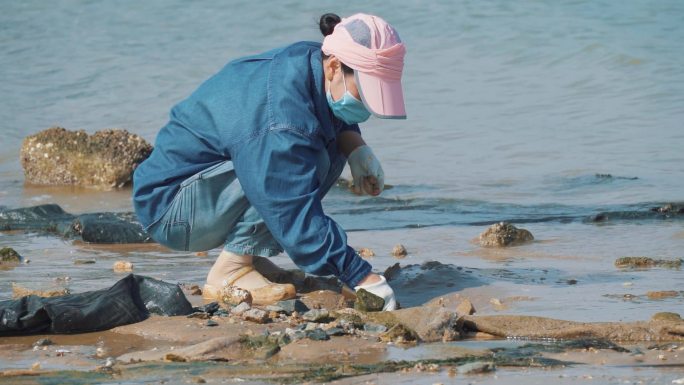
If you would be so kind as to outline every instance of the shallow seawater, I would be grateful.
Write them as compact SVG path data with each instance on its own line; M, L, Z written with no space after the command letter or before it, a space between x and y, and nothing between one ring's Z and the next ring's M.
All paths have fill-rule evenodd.
M536 239L530 244L501 249L480 247L475 239L488 225L437 225L425 227L382 229L386 226L349 232L349 244L357 248L369 247L377 254L369 260L379 273L397 262L403 266L433 261L458 266L471 275L466 278L432 275L432 281L414 291L405 291L404 306L418 305L435 297L457 291L481 300L499 299L506 307L487 306L478 310L478 314L525 314L581 321L624 321L647 320L654 313L664 311L680 312L684 302L684 292L675 297L656 300L645 296L650 291L683 290L682 270L678 269L656 268L637 270L618 269L614 265L615 259L625 256L648 256L661 259L681 258L681 220L650 220L640 222L626 221L603 224L580 221L565 223L556 221L520 224L533 233ZM201 284L219 250L213 250L206 256L168 250L155 244L111 245L96 245L61 239L55 236L16 232L0 233L0 245L13 247L31 262L0 272L0 299L11 296L11 281L30 287L67 287L73 292L96 289L111 285L126 274L113 272L112 266L118 259L133 262L134 272L173 282ZM406 258L397 259L391 255L392 246L403 243L410 253ZM287 268L296 267L285 254L274 257L276 263ZM339 217L340 222L357 220L353 214ZM339 188L332 195L349 195L343 199L356 199ZM78 260L93 260L92 264L74 264ZM75 213L84 208L73 206Z

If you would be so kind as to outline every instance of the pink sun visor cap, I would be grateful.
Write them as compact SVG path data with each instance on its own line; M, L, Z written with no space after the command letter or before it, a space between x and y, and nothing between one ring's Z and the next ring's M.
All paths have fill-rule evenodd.
M395 29L382 19L376 16L359 13L343 19L335 27L332 33L324 38L322 46L323 53L327 55L333 55L346 65L354 70L358 86L362 100L367 109L376 117L387 119L406 119L406 114L401 79L406 49Z

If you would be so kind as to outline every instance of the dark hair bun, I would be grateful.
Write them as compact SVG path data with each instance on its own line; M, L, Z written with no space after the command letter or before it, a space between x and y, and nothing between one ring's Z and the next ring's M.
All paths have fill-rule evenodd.
M335 26L341 21L341 18L337 15L333 13L327 13L320 16L319 26L320 30L324 36L330 35L333 31Z

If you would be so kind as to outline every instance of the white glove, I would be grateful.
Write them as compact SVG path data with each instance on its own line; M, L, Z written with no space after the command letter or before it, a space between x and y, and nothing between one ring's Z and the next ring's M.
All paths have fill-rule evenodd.
M384 276L380 276L381 280L375 283L363 285L355 286L354 290L357 291L360 289L364 289L367 291L384 299L383 311L389 311L396 310L397 306L395 295L393 290L387 282Z
M374 155L370 147L366 145L358 146L349 156L348 161L353 179L353 184L352 189L355 194L363 194L364 191L371 195L378 195L384 190L384 173L379 161Z

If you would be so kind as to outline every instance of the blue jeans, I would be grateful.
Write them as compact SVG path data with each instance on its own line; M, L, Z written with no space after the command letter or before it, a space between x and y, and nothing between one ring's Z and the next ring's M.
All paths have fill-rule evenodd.
M181 183L180 188L166 212L146 229L152 238L161 244L174 250L193 251L202 251L215 248L223 244L223 249L238 254L268 257L281 253L283 249L272 236L258 212L250 204L237 178L231 161L225 161L204 170L190 177ZM344 169L346 159L341 155L328 162L326 157L326 167L329 163L327 175L319 175L321 199L336 182Z

